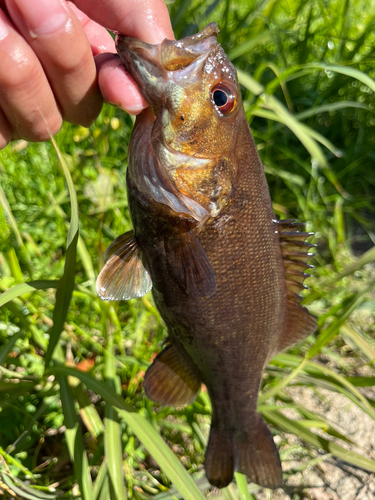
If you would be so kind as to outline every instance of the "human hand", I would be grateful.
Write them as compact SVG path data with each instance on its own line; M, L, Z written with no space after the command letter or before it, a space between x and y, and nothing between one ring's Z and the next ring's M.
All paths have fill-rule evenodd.
M167 10L162 0L126 0L74 0L75 5L64 0L0 0L0 150L13 140L22 138L31 141L41 141L49 138L48 128L54 136L60 128L63 120L87 126L97 117L102 105L102 98L99 88L106 100L134 114L138 113L147 106L130 76L126 72L115 53L114 41L103 26L121 33L140 38L149 43L158 43L166 37L174 38Z

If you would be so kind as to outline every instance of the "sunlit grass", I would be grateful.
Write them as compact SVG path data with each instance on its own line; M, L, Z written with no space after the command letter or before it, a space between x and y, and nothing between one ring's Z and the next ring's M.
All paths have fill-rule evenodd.
M150 298L106 305L97 298L93 284L109 241L131 227L125 187L126 156L133 120L108 105L90 130L66 125L56 138L62 161L51 143L29 144L19 140L0 153L0 292L0 360L2 375L0 381L0 489L25 498L56 498L62 491L68 499L80 492L84 500L133 498L140 499L197 499L207 496L209 486L203 472L203 458L209 427L210 403L206 391L187 409L160 408L153 405L142 393L143 374L154 354L160 351L166 332ZM283 218L295 217L306 222L318 245L314 273L303 302L319 317L319 332L288 352L279 354L266 370L258 407L278 437L287 478L298 471L288 464L299 459L299 471L335 457L374 473L375 461L350 449L351 441L318 412L309 411L293 399L288 387L303 386L340 394L375 421L375 403L361 388L375 385L374 361L375 301L374 289L375 187L374 153L375 129L373 94L375 87L372 2L331 2L274 1L242 2L239 7L227 1L209 3L180 0L170 6L177 38L195 32L209 22L217 21L221 29L220 40L238 68L246 112L268 177L275 213ZM211 498L255 500L260 489L236 474L236 483ZM298 447L288 444L288 432L300 438ZM368 365L366 377L357 370ZM293 409L294 418L284 411Z

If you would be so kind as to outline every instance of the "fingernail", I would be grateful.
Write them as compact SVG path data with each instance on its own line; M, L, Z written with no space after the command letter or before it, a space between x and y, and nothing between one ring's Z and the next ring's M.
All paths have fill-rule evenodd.
M114 102L106 101L110 104L118 109L126 112L130 114L135 115L139 114L146 107L148 107L141 103L137 104L134 104L130 106L128 104L121 102Z
M18 0L17 5L21 13L22 17L21 21L26 25L32 37L36 37L40 35L46 35L54 32L69 22L69 16L66 8L60 0Z
M9 33L9 31L8 27L3 18L3 15L5 18L5 16L0 10L0 41L4 39Z

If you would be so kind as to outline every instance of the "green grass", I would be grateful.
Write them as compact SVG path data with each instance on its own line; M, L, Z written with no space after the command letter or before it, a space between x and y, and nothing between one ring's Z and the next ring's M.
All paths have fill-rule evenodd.
M80 495L83 500L205 498L210 489L203 472L203 458L209 427L210 403L206 392L201 393L194 404L185 409L161 408L148 401L142 390L142 377L153 355L161 349L166 332L149 294L143 299L120 303L102 303L95 294L94 282L102 263L104 251L113 238L131 228L125 186L127 148L133 123L130 117L107 105L90 130L65 124L56 138L60 159L52 143L28 144L20 140L0 152L0 292L0 422L0 492L14 491L14 496L33 499L72 498ZM323 389L340 394L375 421L375 403L362 388L374 386L375 276L375 171L374 167L375 121L373 100L375 47L374 1L322 1L282 0L205 2L178 0L169 6L177 38L192 33L214 20L220 24L220 40L238 68L246 112L266 171L276 214L283 218L295 217L306 222L318 245L314 273L303 301L319 319L319 331L291 350L274 357L265 374L258 407L278 437L281 457L286 467L285 479L324 460L339 459L374 473L375 460L347 449L351 441L318 412L311 412L294 400L290 386L307 386L319 396ZM236 482L213 498L254 500L259 496L259 487L248 485L243 475L236 474ZM299 437L299 445L288 441L288 433ZM293 410L295 418L288 418L283 409ZM367 376L361 375L362 366L367 366Z

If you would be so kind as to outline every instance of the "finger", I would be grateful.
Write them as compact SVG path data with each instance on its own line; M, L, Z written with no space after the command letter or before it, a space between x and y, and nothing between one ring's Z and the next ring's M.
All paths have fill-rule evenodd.
M70 122L89 126L99 113L102 105L102 100L96 80L96 70L90 46L81 24L64 0L5 0L8 10L15 25L37 56L42 65L62 111L63 118Z
M110 54L101 54L95 57L98 70L98 80L101 91L105 100L110 103L115 105L128 112L135 115L141 112L144 108L149 107L147 103L139 92L138 86L133 79L125 70L118 56Z
M4 148L8 145L12 138L12 130L9 123L4 114L0 108L0 150Z
M12 131L12 139L21 138L32 141L46 140L49 136L46 124L42 116L44 117L51 132L55 134L60 129L62 121L60 112L42 67L31 49L17 31L1 9L0 11L0 48L1 60L0 83L0 108L3 112ZM6 124L1 123L1 133L9 137Z
M167 8L162 0L128 0L124 1L114 0L73 0L77 7L87 14L93 20L109 29L113 30L126 35L138 38L148 43L159 43L166 38L173 39L174 37Z
M115 43L113 39L106 29L102 26L92 20L85 14L76 7L72 2L68 2L69 6L76 16L80 22L88 39L93 55L95 56L101 53L116 53Z
M73 0L78 7L85 11L88 16L103 25L118 32L139 38L149 43L159 43L165 38L174 38L169 16L167 9L162 0L145 0L141 2L134 0L123 2L116 0ZM103 97L109 102L118 106L132 114L137 114L147 106L134 81L116 58L104 57L97 57L98 81Z

